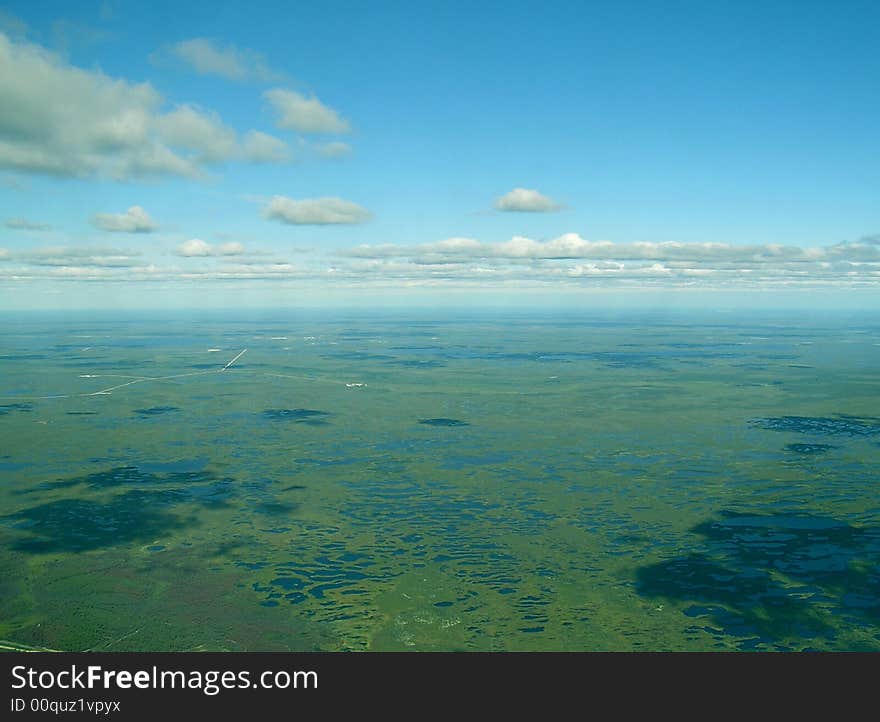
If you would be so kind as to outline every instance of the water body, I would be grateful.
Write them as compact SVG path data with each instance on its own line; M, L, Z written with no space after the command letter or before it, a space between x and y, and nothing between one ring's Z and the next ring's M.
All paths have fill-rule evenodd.
M777 314L412 315L280 312L141 316L0 315L0 636L13 644L71 650L880 650L880 373L880 316L811 317Z

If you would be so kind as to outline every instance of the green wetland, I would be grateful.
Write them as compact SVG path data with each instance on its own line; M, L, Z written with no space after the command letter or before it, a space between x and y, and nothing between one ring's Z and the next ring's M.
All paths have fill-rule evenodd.
M880 320L877 316L719 313L490 314L255 312L245 314L3 314L0 320L0 647L72 650L880 650Z

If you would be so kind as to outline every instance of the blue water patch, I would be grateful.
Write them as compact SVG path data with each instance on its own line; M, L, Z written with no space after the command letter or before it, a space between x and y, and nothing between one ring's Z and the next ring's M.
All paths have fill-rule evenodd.
M185 473L199 472L203 471L210 461L205 457L199 457L194 459L173 461L157 461L141 462L137 463L137 469L143 473L150 474Z
M830 518L807 516L767 515L726 515L721 521L712 523L712 525L722 527L749 527L757 529L769 529L823 530L836 529L844 529L848 526L843 522Z
M880 611L880 606L859 606L858 601L875 598L880 587L880 528L855 526L831 517L801 514L749 514L727 511L694 527L691 532L703 538L702 545L695 541L692 552L638 569L637 590L643 595L686 601L688 616L708 616L724 634L747 639L739 644L759 648L782 648L784 639L794 636L803 639L833 639L837 631L832 618L839 616L866 621L864 617Z
M328 412L314 409L294 408L296 409L268 409L263 412L263 417L273 421L284 421L314 426L325 425L327 424L326 418L332 415Z
M155 407L135 409L132 412L142 417L152 417L167 414L172 412L179 411L179 407L169 406L155 406Z
M8 404L0 405L0 416L2 416L14 412L31 412L33 409L33 405L29 403L12 403Z
M486 466L506 463L512 459L512 454L504 452L498 453L478 455L454 455L445 458L441 464L442 468L457 470L464 469L473 466Z
M798 454L812 456L824 454L839 447L833 445L816 443L812 444L804 443L796 443L794 444L788 444L785 449Z
M820 435L838 435L854 437L861 436L871 436L880 434L880 417L860 417L841 414L830 417L787 416L752 419L751 424L757 427L770 430Z

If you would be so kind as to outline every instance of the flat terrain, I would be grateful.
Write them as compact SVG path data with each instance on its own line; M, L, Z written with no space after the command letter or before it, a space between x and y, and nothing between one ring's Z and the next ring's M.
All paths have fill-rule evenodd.
M0 321L0 639L4 645L71 650L723 650L880 649L880 318L865 315L821 317L741 314L442 315L258 313L233 317L4 315Z

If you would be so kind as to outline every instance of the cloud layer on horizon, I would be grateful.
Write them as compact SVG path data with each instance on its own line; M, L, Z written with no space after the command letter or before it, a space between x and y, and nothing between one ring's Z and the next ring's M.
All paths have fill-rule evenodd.
M844 243L822 248L805 248L772 244L741 246L719 243L651 242L621 243L586 240L574 232L545 241L516 236L505 242L488 243L469 238L452 238L427 244L361 246L338 252L343 258L359 261L352 266L375 276L463 280L520 279L524 281L606 285L636 280L647 285L718 287L740 286L744 288L822 285L851 286L880 286L880 246L871 242L870 237L855 243Z
M0 249L0 278L27 280L71 279L100 281L189 280L242 279L276 281L284 280L350 287L456 288L486 290L493 288L550 288L562 292L573 289L603 289L656 290L681 288L758 290L794 288L880 289L880 246L867 237L862 241L818 248L771 245L735 246L717 243L619 243L585 240L573 232L545 242L519 237L494 244L467 238L453 238L433 243L404 246L361 246L331 253L300 253L298 264L260 252L246 252L240 243L211 244L195 237L178 245L173 254L185 258L184 266L145 260L139 252L116 249L56 247L25 252Z

